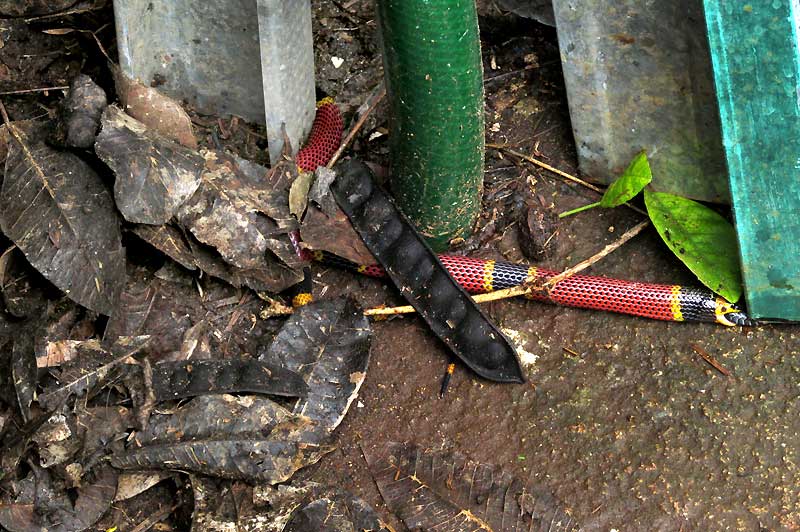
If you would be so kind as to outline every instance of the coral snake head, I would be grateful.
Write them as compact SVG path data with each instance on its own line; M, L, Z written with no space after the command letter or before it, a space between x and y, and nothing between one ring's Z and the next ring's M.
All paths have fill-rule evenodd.
M756 321L750 318L735 305L720 297L715 298L715 307L714 312L717 323L728 326L756 326Z

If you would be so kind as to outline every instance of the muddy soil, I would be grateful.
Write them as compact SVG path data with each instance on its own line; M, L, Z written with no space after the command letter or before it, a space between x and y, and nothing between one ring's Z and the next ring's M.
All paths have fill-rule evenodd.
M517 300L489 304L487 312L527 350L526 385L497 385L482 381L459 365L445 399L437 398L448 352L414 316L375 323L371 366L360 394L336 434L338 450L298 476L349 489L375 506L398 531L406 529L386 511L361 452L389 440L412 440L422 446L457 450L477 460L497 464L552 491L587 530L679 531L700 530L800 530L800 488L798 484L800 328L788 326L764 326L748 330L705 324L667 323ZM489 0L479 2L487 98L487 142L514 146L570 173L577 171L555 29L502 12ZM478 257L523 261L518 229L532 198L545 209L560 213L597 199L595 194L490 149L487 153L483 212L473 237L452 250ZM379 82L382 74L372 0L314 0L318 90L335 96L349 118ZM62 86L79 70L91 74L111 92L111 84L92 36L84 33L41 33L56 26L46 19L36 23L38 33L21 42L13 40L21 21L7 22L0 33L0 80L3 91ZM611 211L593 210L564 220L557 230L551 254L541 266L561 270L593 254L641 220L638 214L622 209ZM590 273L650 282L692 283L692 276L673 258L652 228L593 267ZM382 282L316 266L314 293L319 298L350 292L366 306L401 302L395 290ZM249 158L263 160L263 140L258 128L209 117L196 117L203 143L219 142ZM351 150L370 162L387 163L385 103L370 117ZM1 96L14 119L53 114L57 91ZM113 56L113 13L107 8L79 22L94 31ZM732 374L725 377L695 354L692 344L706 350ZM136 515L115 517L109 523L134 525L152 511L144 509ZM172 504L173 491L147 491L149 500L163 495Z
M489 313L499 326L516 332L534 361L526 366L527 385L497 385L479 380L459 366L447 396L441 401L437 393L448 358L444 348L415 317L376 322L371 367L359 398L337 433L339 449L306 474L319 481L340 483L381 508L381 499L367 471L361 449L389 440L413 440L427 446L458 450L478 460L500 464L516 474L547 486L588 530L800 530L800 490L797 465L800 443L798 432L800 328L789 326L764 326L749 330L706 324L667 323L523 301L505 301L489 305ZM487 97L487 142L513 145L567 171L575 171L576 161L554 29L500 12L490 3L479 3ZM592 193L564 184L552 175L499 157L496 151L488 150L483 214L474 237L459 249L486 258L521 260L517 231L527 187L559 213L595 199ZM555 251L542 266L561 269L592 255L640 220L638 213L594 210L564 220L555 238ZM691 274L668 252L653 229L649 230L592 268L589 273L643 281L693 284ZM359 279L331 270L317 273L317 294L354 293L368 306L393 300L394 291L377 281ZM726 378L698 356L691 345L704 349L732 373ZM370 1L354 5L363 19L371 20ZM338 7L321 1L316 9L331 17ZM324 47L319 47L318 62L325 64ZM361 156L373 159L368 148ZM371 21L362 27L373 32Z

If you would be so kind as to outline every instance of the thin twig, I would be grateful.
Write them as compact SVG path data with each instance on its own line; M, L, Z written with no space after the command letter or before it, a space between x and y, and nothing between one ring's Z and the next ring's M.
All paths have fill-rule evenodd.
M149 516L130 531L133 532L145 532L173 513L181 504L176 504L172 506L166 506Z
M521 285L511 288L472 296L473 301L479 304L526 294L532 292L531 288ZM380 307L364 310L364 316L387 316L414 313L415 309L411 306L399 306L397 307Z
M529 278L521 285L484 294L480 294L472 297L474 303L482 303L543 292L548 293L556 284L594 264L614 251L638 234L650 224L649 219L641 222L626 232L616 241L606 246L598 253L555 276L547 278L537 277ZM378 308L364 310L364 316L386 316L412 313L416 311L410 306L398 306L400 307Z
M536 293L545 293L549 298L549 293L558 283L596 263L623 245L637 235L650 224L649 220L645 220L628 230L617 240L607 245L599 252L563 272L551 277L529 277L523 284L502 290L472 296L473 301L478 304ZM409 314L417 311L411 306L399 306L395 307L378 307L365 310L363 315L375 317ZM270 308L269 316L262 314L262 318L291 314L294 310L281 304L280 308Z
M109 55L100 41L95 32L87 30L78 30L82 32L90 33L94 39L100 51L106 58L110 63L115 64L113 60Z
M329 169L333 167L349 144L364 124L367 118L374 110L386 94L386 88L384 83L381 83L379 89L367 100L369 104L367 108L361 115L337 150L332 157L327 165Z
M2 117L4 124L7 125L10 132L17 138L16 135L14 135L15 131L12 131L12 124L2 100L0 100L0 117Z
M624 233L620 238L604 247L600 252L568 269L559 274L552 277L547 280L543 287L548 290L553 288L556 284L573 275L587 268L605 257L637 235L651 223L648 219L640 222L635 226Z
M59 90L64 90L69 89L69 86L55 86L53 87L48 87L29 89L24 89L12 91L8 91L0 92L0 96L9 95L13 95L30 93L41 92L45 92Z
M574 182L598 193L602 194L603 190L598 187L579 178L556 168L540 160L515 150L511 149L504 145L496 144L487 144L486 147L498 150L520 158L560 176L570 181ZM644 211L633 205L626 203L624 205L640 214L647 215Z
M601 194L603 193L602 189L583 180L577 177L556 168L542 161L531 156L512 149L502 144L486 144L486 147L502 151L525 160L560 176L568 180L572 181Z
M710 365L718 371L723 375L727 377L731 375L730 371L728 370L717 361L708 353L697 345L690 343L690 347L702 358Z
M484 80L484 84L489 83L497 81L520 74L527 71L539 68L538 63L533 65L528 65L522 68L513 70L509 72L499 74L495 76L486 78Z
M96 10L101 8L99 7L79 7L64 11L31 17L24 19L24 22L27 24L34 21L56 18L64 17L68 15L79 14Z

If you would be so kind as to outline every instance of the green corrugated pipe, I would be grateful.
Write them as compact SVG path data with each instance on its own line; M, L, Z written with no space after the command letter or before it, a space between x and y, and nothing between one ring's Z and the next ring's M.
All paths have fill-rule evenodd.
M376 0L383 44L383 56L390 110L390 148L392 187L397 203L435 249L442 250L452 238L468 236L479 211L483 181L484 125L482 67L477 16L474 0Z

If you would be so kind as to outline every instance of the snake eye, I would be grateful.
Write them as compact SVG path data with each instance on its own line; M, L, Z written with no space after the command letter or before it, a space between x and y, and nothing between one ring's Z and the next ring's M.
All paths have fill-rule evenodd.
M717 323L727 326L753 326L757 323L751 319L733 304L718 296L715 301L715 316Z

